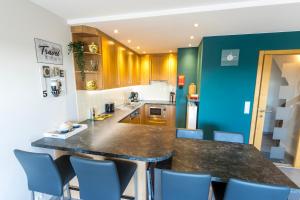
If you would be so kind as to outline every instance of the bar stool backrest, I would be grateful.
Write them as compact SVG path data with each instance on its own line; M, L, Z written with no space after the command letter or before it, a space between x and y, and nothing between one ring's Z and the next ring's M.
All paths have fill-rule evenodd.
M229 142L238 143L244 143L244 136L240 133L227 132L221 131L215 131L213 132L214 136L214 140L217 141Z
M26 174L27 178L28 185L28 189L35 192L39 192L48 194L56 196L61 196L63 193L63 184L58 170L52 158L49 154L28 152L19 150L14 150L14 154L22 166Z
M109 160L102 161L76 157L71 157L70 160L73 167L77 176L79 182L80 194L80 198L86 200L104 199L107 200L120 200L121 196L120 185L117 169L113 161L107 161Z
M179 138L196 139L203 140L204 134L203 135L203 130L201 129L197 129L195 130L191 129L187 129L177 128L176 133L176 137Z
M225 196L224 200L235 200L239 199L246 200L269 200L267 199L274 200L287 200L290 192L290 188L283 186L278 186L262 184L255 183L243 181L235 179L230 179L226 189Z
M167 170L163 170L162 173L162 200L208 200L211 177L210 175L201 174L187 173L176 172Z

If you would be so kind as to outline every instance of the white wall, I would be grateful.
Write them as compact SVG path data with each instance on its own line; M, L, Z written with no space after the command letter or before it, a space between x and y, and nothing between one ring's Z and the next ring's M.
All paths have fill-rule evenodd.
M139 93L140 98L143 100L158 100L169 101L169 96L171 91L175 92L176 90L176 88L174 86L170 85L166 82L154 81L152 81L150 85L132 87L134 88L132 89Z
M26 177L21 167L13 155L13 149L20 149L32 151L43 151L41 148L31 148L31 142L42 137L42 133L46 130L53 127L66 120L72 119L76 119L76 105L75 90L72 66L70 56L68 56L65 48L70 39L70 29L63 20L26 0L9 0L1 2L0 11L0 23L1 25L0 38L0 122L1 128L0 133L1 137L0 142L0 200L23 200L30 199L30 194L27 188ZM45 100L41 98L41 91L40 74L35 55L34 42L34 37L36 37L64 45L64 66L66 70L68 95L60 98Z
M165 82L152 82L151 85L143 85L120 88L108 90L98 91L78 91L77 94L78 110L79 122L89 118L89 112L90 108L94 107L97 114L105 112L105 103L110 102L114 102L116 107L128 102L128 98L131 91L138 92L140 100L154 100L169 101L169 94L171 91L175 91L175 87L170 85Z

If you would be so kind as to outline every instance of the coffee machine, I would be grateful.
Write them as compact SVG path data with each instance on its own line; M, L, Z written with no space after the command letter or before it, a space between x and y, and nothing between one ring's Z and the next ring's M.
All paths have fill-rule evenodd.
M175 92L170 92L170 100L168 100L172 103L176 102L175 101L175 94L176 96Z
M139 96L137 92L131 92L129 96L129 100L132 102L138 102L139 100L138 101L138 96Z

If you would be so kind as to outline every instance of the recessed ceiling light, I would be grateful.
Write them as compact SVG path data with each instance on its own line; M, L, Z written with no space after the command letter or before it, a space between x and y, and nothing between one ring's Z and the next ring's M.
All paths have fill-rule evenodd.
M129 43L131 43L131 40L129 39L126 41Z
M114 41L110 41L108 42L110 45L114 45L115 44Z
M138 49L140 49L140 46L135 47Z
M143 51L143 54L146 54L146 51Z
M196 23L195 22L194 27L198 27L200 25Z
M115 34L119 33L119 31L120 30L116 29L114 31Z
M169 53L172 53L174 51L170 50L169 49Z
M193 34L191 37L190 35L190 39L193 40L194 38Z
M192 44L187 45L190 47L192 47Z

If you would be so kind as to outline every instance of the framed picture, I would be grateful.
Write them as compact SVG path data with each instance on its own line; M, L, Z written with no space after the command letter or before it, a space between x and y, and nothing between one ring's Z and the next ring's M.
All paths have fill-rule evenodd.
M222 50L221 61L221 66L238 66L239 64L239 56L240 50L238 49L225 49L227 50Z
M42 66L43 72L43 77L46 78L50 78L51 74L50 67L48 66Z
M36 38L34 39L35 43L35 47L37 60L38 63L42 63L58 65L63 65L63 61L62 46L59 44L54 43L44 40Z

